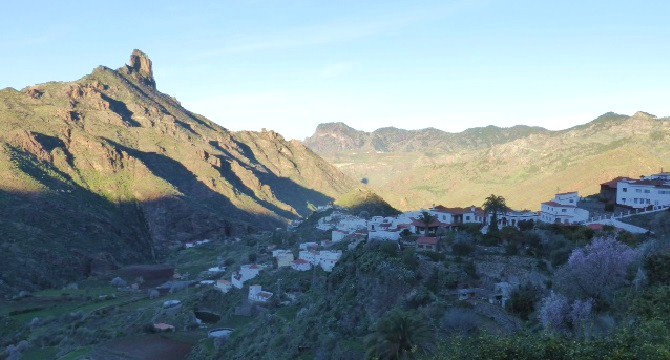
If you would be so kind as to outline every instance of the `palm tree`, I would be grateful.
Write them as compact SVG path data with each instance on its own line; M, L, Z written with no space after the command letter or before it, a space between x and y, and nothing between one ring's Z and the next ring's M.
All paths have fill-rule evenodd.
M494 232L494 233L498 231L497 217L498 213L502 212L506 212L508 209L505 198L499 195L491 194L485 199L485 203L483 204L484 210L487 215L491 213L491 221L489 225L488 233Z
M425 225L425 235L428 235L428 231L429 227L436 219L436 217L432 215L428 212L427 211L423 211L421 215L418 218L419 221Z
M431 347L433 338L433 334L423 320L412 313L395 310L377 323L375 331L367 336L365 340L367 348L366 355L366 359L392 360L407 359L411 359L420 353L427 353Z

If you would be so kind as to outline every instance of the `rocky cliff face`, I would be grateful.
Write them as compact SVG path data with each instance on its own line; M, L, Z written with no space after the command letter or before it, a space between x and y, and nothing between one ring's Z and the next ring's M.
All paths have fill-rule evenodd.
M54 245L63 251L50 252L63 261L74 251L94 258L99 252L112 254L118 261L134 261L179 245L184 241L277 227L286 221L309 213L311 207L330 203L333 198L354 188L354 182L300 143L286 140L275 132L232 132L184 108L173 98L156 90L151 61L142 51L134 50L128 64L116 70L101 66L76 82L40 84L22 90L4 89L0 93L0 201L4 217L0 221L3 246L16 245L12 251L5 251L0 263L10 262L27 255L42 242L47 250ZM2 275L18 270L2 269Z

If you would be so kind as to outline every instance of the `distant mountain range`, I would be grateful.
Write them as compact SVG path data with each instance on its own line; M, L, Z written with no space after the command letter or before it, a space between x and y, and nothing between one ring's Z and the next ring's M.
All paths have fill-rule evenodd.
M661 167L670 168L670 120L639 111L631 116L608 112L586 124L559 131L551 131L540 127L518 126L503 128L492 126L469 129L459 133L449 133L437 129L407 130L392 128L383 128L370 132L359 131L341 123L321 124L304 143L350 176L364 181L393 206L402 210L408 210L440 204L455 206L481 205L486 196L493 193L507 197L509 204L517 208L539 209L539 204L559 191L577 190L586 195L597 192L601 183L618 175L635 176L659 171Z
M341 122L320 124L313 135L304 140L304 144L320 154L333 154L350 151L403 152L438 150L439 151L453 151L479 149L508 142L534 134L547 134L549 130L539 127L533 127L521 125L508 128L503 128L492 126L468 129L459 133L451 133L433 128L429 128L417 130L407 130L390 127L381 128L371 132L366 132L354 129Z
M120 262L125 263L147 260L186 241L274 228L287 220L311 213L312 207L331 203L336 197L354 190L356 183L299 142L286 140L276 132L232 132L184 108L177 100L157 90L150 59L140 50L132 52L129 64L115 70L100 66L78 81L45 83L20 90L6 89L0 91L0 243L0 293L5 286L28 288L38 286L58 286L60 281Z

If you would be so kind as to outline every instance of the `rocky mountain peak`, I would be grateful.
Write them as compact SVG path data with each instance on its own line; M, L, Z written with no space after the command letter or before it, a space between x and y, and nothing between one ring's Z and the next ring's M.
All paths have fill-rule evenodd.
M657 116L643 111L637 111L637 112L633 114L632 118L647 119L655 119L656 117Z
M144 84L153 88L157 87L153 76L152 63L148 56L142 51L138 49L134 49L130 57L128 68L128 72L132 75L138 80Z

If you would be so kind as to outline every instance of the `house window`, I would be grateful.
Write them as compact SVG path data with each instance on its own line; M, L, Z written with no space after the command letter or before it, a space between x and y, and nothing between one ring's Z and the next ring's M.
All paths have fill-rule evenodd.
M627 188L622 188L623 192L627 192Z
M626 203L626 198L622 198L622 202L625 203Z
M650 199L646 199L646 204L650 204Z
M465 220L470 220L470 218L471 217L467 216L466 215Z
M645 193L650 193L650 190L649 189L645 189L644 192Z
M569 201L570 203L574 203L574 199L569 199Z
M561 209L561 210L564 214L566 211L566 209Z
M636 204L638 203L638 198L634 198L633 200L635 205Z

